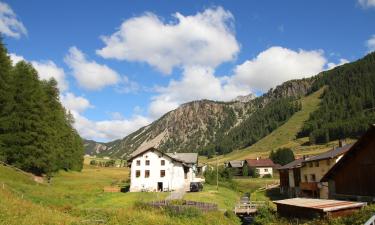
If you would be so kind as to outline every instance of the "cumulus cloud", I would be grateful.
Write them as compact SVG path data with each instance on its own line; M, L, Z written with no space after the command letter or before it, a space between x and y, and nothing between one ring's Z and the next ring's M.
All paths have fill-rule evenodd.
M191 16L185 16L179 13L174 14L175 21L164 22L155 15L151 13L147 13L142 16L132 18L127 20L122 23L118 31L111 35L101 37L106 46L101 49L97 50L97 54L105 58L111 58L122 60L145 62L156 68L163 73L170 74L174 67L202 66L215 67L225 61L233 60L238 52L240 47L236 39L231 25L234 19L231 13L218 6L217 8L211 8Z
M175 109L181 104L189 101L202 99L219 100L225 101L230 100L240 95L244 95L249 93L249 89L244 86L234 84L228 76L220 77L215 77L213 68L201 67L189 67L184 70L183 75L181 80L171 80L166 87L159 87L156 89L159 95L153 97L152 101L149 108L149 112L152 118L156 118L168 111Z
M375 0L358 0L358 4L359 3L361 7L366 8L368 8L375 7Z
M40 79L44 80L48 80L52 78L53 78L57 81L60 92L65 92L68 88L68 84L64 70L56 65L53 61L49 60L45 60L47 61L30 61L33 66L37 71ZM24 57L13 53L10 53L9 55L12 61L13 65L14 65L20 61L27 61Z
M250 88L252 92L264 92L271 88L288 80L312 76L322 71L327 61L323 54L323 51L319 50L306 51L301 49L297 51L277 46L266 49L253 59L245 61L243 64L239 65L235 68L233 77L232 78L234 83L246 85Z
M117 84L121 79L119 74L115 71L105 65L101 65L94 61L89 61L83 53L79 49L75 47L71 47L69 50L69 54L65 57L65 61L72 70L72 74L75 78L80 86L86 89L91 90L98 90L106 86L111 85Z
M147 117L139 116L135 116L129 119L110 120L96 121L89 120L89 119L74 111L72 113L75 119L75 127L78 131L81 136L87 139L102 140L106 141L109 140L119 139L124 137L138 129L149 124L151 121Z
M20 20L18 20L17 16L9 5L3 2L0 2L0 33L1 33L10 37L16 38L20 38L23 35L27 35L27 31L23 24Z
M342 58L341 58L337 64L332 62L328 63L327 65L327 69L332 69L336 67L350 62L349 60Z
M74 93L68 92L69 93L62 94L60 97L61 101L65 108L69 110L70 111L74 111L80 113L84 112L85 110L89 108L93 108L93 107L87 99L81 96L75 96Z
M375 51L375 34L371 36L371 38L366 41L366 45L367 47L369 52Z

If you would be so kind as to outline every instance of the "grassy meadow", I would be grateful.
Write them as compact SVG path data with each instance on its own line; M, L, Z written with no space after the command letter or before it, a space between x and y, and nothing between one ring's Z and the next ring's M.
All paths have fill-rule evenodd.
M224 216L223 211L204 213L195 212L193 217L189 214L176 215L167 211L140 207L138 203L165 199L169 193L103 193L103 187L121 185L128 181L129 172L128 168L93 167L85 165L83 172L60 172L52 179L50 184L46 183L41 184L34 181L32 175L21 173L5 166L0 166L0 225L26 224L131 224L219 224L238 224L238 218ZM238 200L238 195L236 191L221 187L218 193L213 193L214 187L207 185L204 192L198 194L188 193L184 198L199 201L204 199L207 201L217 203L222 210L231 209Z

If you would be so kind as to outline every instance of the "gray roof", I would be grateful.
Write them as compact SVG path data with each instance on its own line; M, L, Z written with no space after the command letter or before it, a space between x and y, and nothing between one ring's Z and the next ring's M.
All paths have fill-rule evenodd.
M198 154L196 153L165 153L170 157L176 159L176 160L191 164L192 163L197 163L198 158Z
M297 159L285 165L278 168L280 170L287 169L291 169L301 167L302 163L305 160L302 158L298 158L300 159Z
M332 150L326 152L306 159L305 162L317 161L319 160L330 159L343 154L345 153L351 148L352 144L349 145L349 144L342 147L336 148Z
M232 167L236 168L243 167L244 161L245 160L232 160L234 161L229 161L228 164L229 165Z

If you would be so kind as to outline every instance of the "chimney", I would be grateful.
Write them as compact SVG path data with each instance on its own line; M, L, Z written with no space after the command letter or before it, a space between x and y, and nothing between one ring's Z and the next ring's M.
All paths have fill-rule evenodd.
M345 145L345 141L341 139L339 139L339 146L340 148L344 146Z

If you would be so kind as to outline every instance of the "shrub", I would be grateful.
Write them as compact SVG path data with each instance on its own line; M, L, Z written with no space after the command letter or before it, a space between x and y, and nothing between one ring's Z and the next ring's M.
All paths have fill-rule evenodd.
M271 174L267 174L262 177L263 178L272 178Z

